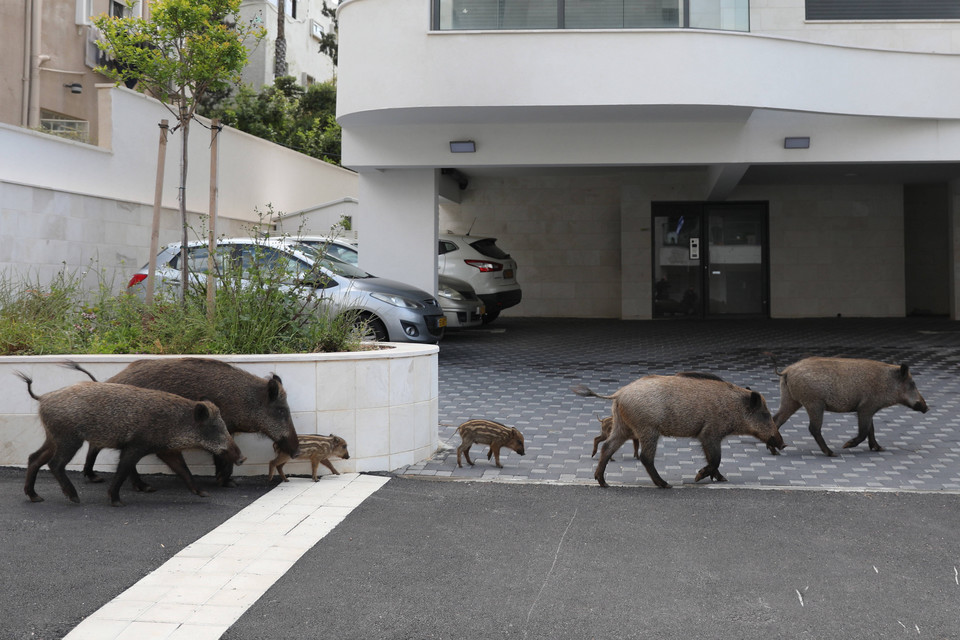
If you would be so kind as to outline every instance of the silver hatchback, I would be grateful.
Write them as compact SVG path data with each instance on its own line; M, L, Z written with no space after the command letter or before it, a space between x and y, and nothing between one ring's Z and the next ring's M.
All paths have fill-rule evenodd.
M308 278L320 300L328 302L330 309L337 315L348 313L355 314L356 321L364 323L372 335L379 341L435 343L442 337L447 320L436 299L425 291L394 281L376 277L350 264L325 256L307 246L288 246L281 240L254 238L232 238L218 240L216 260L219 266L228 258L241 265L254 261L284 261L286 270L303 281ZM156 281L159 288L176 294L181 282L180 242L165 246L156 259ZM190 276L198 282L205 277L208 261L208 249L206 241L188 244L187 258ZM130 280L127 291L144 296L148 269L146 264Z

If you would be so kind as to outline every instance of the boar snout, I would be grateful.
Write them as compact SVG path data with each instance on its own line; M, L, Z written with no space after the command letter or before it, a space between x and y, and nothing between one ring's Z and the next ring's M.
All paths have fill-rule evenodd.
M773 455L779 455L779 452L787 447L781 435L778 433L768 438L766 445L768 449Z
M525 454L525 450L522 444L516 451L519 455L524 456Z
M912 405L912 409L919 412L924 413L928 413L928 406L922 397L919 401Z

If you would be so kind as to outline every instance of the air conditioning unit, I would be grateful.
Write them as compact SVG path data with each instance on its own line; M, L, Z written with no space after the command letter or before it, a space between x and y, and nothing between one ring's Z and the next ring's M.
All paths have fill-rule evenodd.
M318 40L322 40L325 33L325 30L323 26L315 20L311 19L310 22L310 32L312 37Z

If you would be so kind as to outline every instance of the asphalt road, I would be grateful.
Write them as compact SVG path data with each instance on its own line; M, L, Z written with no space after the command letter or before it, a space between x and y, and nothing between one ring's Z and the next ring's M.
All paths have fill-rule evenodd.
M394 478L313 548L222 637L228 640L304 638L733 638L956 638L960 632L960 497L953 494L839 492L741 489L707 484L666 490L626 486L609 488ZM214 489L206 500L187 493L175 478L153 477L158 493L129 495L125 508L110 508L99 487L81 486L82 505L68 503L47 473L40 476L45 503L32 504L21 494L22 470L0 469L0 492L3 595L1 638L57 639L107 601L264 492L264 478L247 478L238 490Z

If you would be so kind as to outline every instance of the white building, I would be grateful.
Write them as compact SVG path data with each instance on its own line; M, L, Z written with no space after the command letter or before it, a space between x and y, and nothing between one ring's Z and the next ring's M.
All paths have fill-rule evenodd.
M933 0L400 0L343 0L340 4L339 119L343 128L343 165L359 172L357 217L363 268L433 289L438 230L494 235L518 262L524 300L505 315L635 318L682 315L775 317L902 316L914 313L960 314L960 5ZM451 142L471 142L457 153Z
M322 15L323 0L285 0L284 34L286 46L287 75L294 77L297 82L304 86L331 80L337 74L331 58L318 50L321 37L332 29L331 20ZM258 91L263 85L273 85L274 78L276 42L278 30L278 0L245 0L241 5L240 18L246 22L254 21L267 29L267 36L249 53L248 62L241 75L243 83L252 85ZM328 0L328 5L335 8L336 0Z

